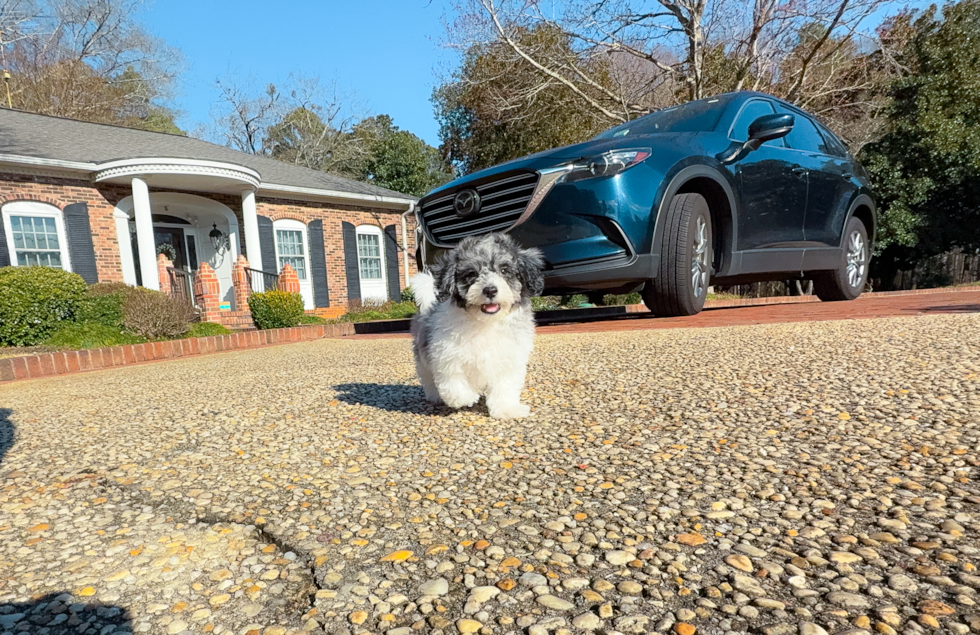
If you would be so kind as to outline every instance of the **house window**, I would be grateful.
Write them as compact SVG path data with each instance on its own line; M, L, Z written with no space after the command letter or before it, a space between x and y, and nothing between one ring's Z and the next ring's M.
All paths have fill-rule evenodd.
M71 271L62 213L58 208L47 204L30 201L19 201L6 204L2 209L2 217L8 250L12 266L47 266Z
M278 271L281 271L282 267L288 264L295 270L300 281L305 281L307 277L306 233L305 228L299 221L276 221L276 248L278 260Z
M357 239L360 275L363 280L380 280L382 277L381 254L380 235L372 233L362 233L358 232Z

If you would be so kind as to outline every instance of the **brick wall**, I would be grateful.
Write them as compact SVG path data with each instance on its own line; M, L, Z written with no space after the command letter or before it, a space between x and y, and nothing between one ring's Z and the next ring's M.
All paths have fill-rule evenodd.
M304 202L259 197L256 202L258 214L275 220L288 218L306 223L319 219L323 220L324 247L326 260L331 311L316 311L321 315L334 316L337 305L346 306L347 299L345 260L342 230L342 223L347 222L355 225L373 225L383 229L391 224L396 226L398 249L399 287L404 289L404 259L402 249L403 244L400 212L395 211L326 203ZM411 214L407 219L409 250L409 277L416 272L415 257L415 219Z
M0 173L0 204L18 200L32 200L48 203L62 209L68 204L80 202L88 203L99 281L123 281L113 210L118 202L131 195L131 189L122 186L93 184L87 181L43 176ZM399 288L404 286L404 260L402 250L401 212L377 208L275 198L257 197L257 212L274 220L288 218L306 223L318 219L322 219L330 304L330 308L316 311L321 315L332 317L343 313L347 304L346 274L341 223L348 222L354 225L372 224L383 228L395 224L398 237ZM215 200L229 207L238 218L243 253L248 256L244 238L243 216L240 196L185 191L191 194ZM415 274L415 217L409 216L408 220L409 248L409 275ZM151 189L151 195L161 190Z
M116 201L120 200L115 188L97 186L86 181L36 176L0 173L0 205L11 201L28 200L47 203L62 209L69 204L84 202L88 204L99 281L123 281L113 212Z

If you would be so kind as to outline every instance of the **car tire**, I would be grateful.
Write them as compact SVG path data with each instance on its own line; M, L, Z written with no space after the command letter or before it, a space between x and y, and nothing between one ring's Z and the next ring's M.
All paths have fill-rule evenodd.
M656 315L664 317L695 315L700 312L704 304L710 279L713 256L712 232L710 211L705 197L694 193L674 195L665 211L664 228L659 247L660 254L659 269L656 277L645 284L642 293L643 300L649 310Z
M814 292L821 301L846 301L853 300L860 296L867 282L871 253L866 227L862 221L852 217L846 225L840 264L836 270L821 272L814 277Z

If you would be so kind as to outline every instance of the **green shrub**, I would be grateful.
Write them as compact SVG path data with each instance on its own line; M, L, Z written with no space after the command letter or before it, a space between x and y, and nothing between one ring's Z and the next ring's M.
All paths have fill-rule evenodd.
M620 306L625 305L638 304L642 302L641 295L637 292L633 292L628 294L610 294L603 296L603 306Z
M115 328L121 327L123 323L123 297L117 293L97 296L86 295L80 301L75 315L76 323L96 323Z
M560 296L539 296L531 298L532 309L536 311L553 310L561 308Z
M302 296L298 293L274 290L261 293L255 293L250 296L248 302L253 321L258 329L288 328L296 326L304 314L304 306Z
M208 322L200 322L190 324L190 328L183 336L187 338L216 336L232 333L229 329L220 324Z
M145 339L126 332L118 328L96 323L76 324L63 325L42 343L47 347L57 349L76 350L142 343Z
M106 282L104 283L97 283L89 286L86 291L86 295L90 297L99 297L112 294L124 295L136 288L121 282Z
M50 267L12 267L0 268L0 345L31 346L43 341L64 323L73 321L80 301L86 291L86 284L79 275Z
M131 292L127 293L123 302L123 326L132 333L148 339L167 339L179 336L188 331L190 321L194 315L194 310L188 303L173 298L163 293L143 288L134 288Z
M415 302L415 296L414 291L411 287L407 287L401 291L401 302Z
M413 316L417 311L417 307L413 301L394 302L390 300L382 303L369 301L358 302L354 300L349 304L347 313L338 318L337 322L361 322L392 319L404 319Z
M126 298L135 288L120 282L110 282L106 283L97 283L88 287L76 313L76 321L80 323L97 323L116 328L122 326L124 322L123 307Z
M587 296L582 294L576 294L569 296L562 296L561 301L562 308L578 308L589 303Z
M299 319L299 324L324 324L328 321L318 316L304 313Z

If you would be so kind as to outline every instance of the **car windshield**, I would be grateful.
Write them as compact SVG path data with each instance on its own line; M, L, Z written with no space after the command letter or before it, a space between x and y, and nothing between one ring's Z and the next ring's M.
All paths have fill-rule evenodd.
M625 123L599 134L595 139L609 139L619 137L630 137L660 133L697 132L709 132L714 130L728 102L728 97L715 97L661 110L632 121Z

